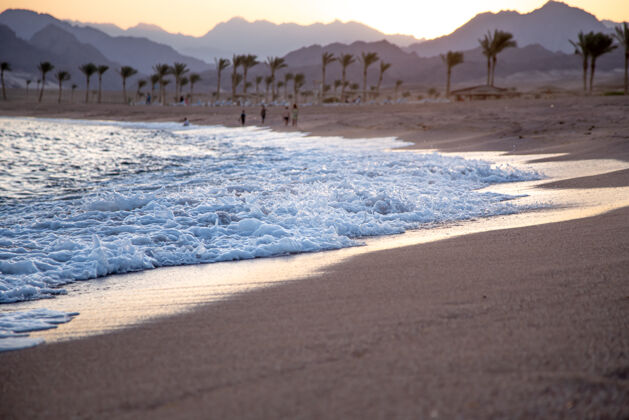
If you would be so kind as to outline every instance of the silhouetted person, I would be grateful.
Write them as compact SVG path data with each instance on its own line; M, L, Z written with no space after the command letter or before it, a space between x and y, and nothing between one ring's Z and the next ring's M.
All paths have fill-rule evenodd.
M294 105L293 103L292 116L292 126L295 127L297 126L298 120L298 115L299 111L296 102Z
M285 126L288 126L289 121L290 117L290 114L288 106L286 106L282 115L284 120Z
M242 109L240 116L241 125L245 127L246 117L245 109Z
M267 111L264 105L265 104L263 104L260 111L261 123L264 124L266 116Z

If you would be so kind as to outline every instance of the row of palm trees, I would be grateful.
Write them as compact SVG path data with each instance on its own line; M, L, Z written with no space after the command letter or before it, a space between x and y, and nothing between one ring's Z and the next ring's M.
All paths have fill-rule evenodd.
M591 32L587 33L579 32L578 36L576 41L570 41L575 48L575 54L582 56L583 80L583 89L587 92L588 70L588 61L590 74L589 81L589 91L592 92L597 59L604 54L611 52L619 46L624 47L624 93L627 94L629 86L628 74L629 52L629 29L627 23L626 22L616 27L613 35L609 35L602 33L597 33ZM614 40L618 41L619 45L615 45Z
M265 100L268 102L270 92L272 101L276 101L279 95L279 90L284 86L284 98L288 99L288 82L293 81L293 96L296 102L305 83L305 75L301 73L294 74L290 72L284 73L284 80L277 80L276 75L282 69L287 67L285 59L280 57L268 57L264 63L260 62L255 54L233 55L232 60L224 58L216 59L217 82L215 100L220 101L222 72L232 65L231 84L231 99L236 102L238 86L242 83L242 97L247 98L247 91L253 84L247 80L249 71L258 64L266 64L269 69L269 75L255 77L255 85L256 97L260 98L259 88L262 81L266 86ZM379 74L377 84L371 87L372 96L379 96L381 83L385 72L391 67L391 63L387 63L380 59L376 52L363 52L359 57L348 53L336 55L324 51L321 56L321 77L319 91L319 100L323 102L332 86L326 84L326 70L331 63L338 62L341 67L341 78L334 81L334 94L341 87L340 102L347 101L347 87L356 92L359 88L358 84L347 81L347 69L357 61L362 64L362 100L368 100L367 80L368 70L373 64L380 62ZM583 69L583 89L587 91L588 72L589 68L589 91L592 92L597 58L619 47L613 43L615 39L625 49L624 93L628 94L629 29L626 22L616 27L613 35L591 32L587 33L579 32L577 41L570 41L575 48L575 53L582 57ZM154 91L155 85L159 83L159 97L162 104L166 104L166 86L171 82L166 77L172 75L175 80L175 97L179 101L184 86L190 84L190 97L194 95L194 84L202 79L196 72L186 76L190 72L186 64L176 62L172 66L160 63L153 66L154 73L147 80L143 79L137 81L137 96L141 95L141 91L149 82L151 87L151 97L155 97ZM496 29L478 40L483 54L487 59L487 86L494 86L497 57L505 49L518 46L512 34L508 32ZM86 77L85 103L89 102L89 92L90 80L94 74L98 74L98 93L97 102L100 103L102 98L102 77L110 66L87 63L78 68ZM450 94L452 68L464 62L464 53L459 51L449 51L440 56L447 68L446 89L446 97ZM123 101L128 102L126 87L127 79L137 74L137 70L129 66L121 66L118 72L122 79ZM37 66L41 76L41 85L38 101L42 101L46 76L55 67L49 62L42 62ZM61 70L54 74L59 86L58 100L60 103L64 81L70 80L69 71ZM5 71L12 71L9 62L1 62L0 67L0 76L3 99L7 100L4 77ZM397 80L395 90L397 99L397 90L403 81ZM31 81L27 80L27 89Z
M570 41L575 48L575 54L582 56L583 70L583 89L587 92L588 63L590 68L589 89L592 93L597 58L604 54L611 52L619 46L624 47L624 93L628 95L629 82L628 77L629 55L629 28L625 21L624 23L616 27L614 35L590 32L586 34L579 32L577 41ZM487 59L487 86L494 86L496 64L498 54L508 48L517 47L517 43L511 33L496 29L493 33L489 32L482 38L478 40L483 54ZM464 53L459 51L450 51L440 56L447 68L446 95L450 95L450 84L452 68L464 62ZM614 40L618 41L619 45L614 45Z
M253 84L247 81L249 70L260 64L265 64L269 69L269 74L265 77L259 75L255 79L256 96L260 97L259 86L263 81L266 86L266 93L265 98L268 102L269 93L272 101L276 101L279 95L279 91L283 86L285 91L284 95L287 99L288 82L293 81L293 97L297 100L300 90L305 84L305 75L301 73L294 74L290 72L284 73L284 80L278 80L277 75L280 70L287 67L285 59L280 57L268 57L264 63L260 62L256 55L248 54L246 55L233 55L232 60L224 58L215 59L217 75L216 101L220 101L222 72L232 65L231 82L231 98L235 101L238 96L237 92L238 86L242 83L242 95L246 100L248 88ZM324 101L331 86L326 84L326 71L328 66L334 62L338 61L341 67L341 79L334 82L335 91L340 85L341 89L341 102L346 100L346 88L352 86L347 79L347 68L357 61L363 64L363 79L362 98L367 99L367 80L368 68L380 60L380 71L377 84L373 89L376 96L378 95L384 74L392 65L381 60L376 52L363 52L358 58L352 54L340 54L336 56L329 52L323 52L321 58L321 79L319 83L319 100ZM242 72L238 71L242 67Z
M102 78L105 72L109 71L109 66L105 65L97 65L93 63L87 63L79 66L79 70L86 76L85 103L89 103L90 80L94 74L98 74L98 91L97 102L101 104L102 98ZM44 89L46 81L46 75L50 72L55 69L54 65L47 61L39 63L37 68L42 77L38 81L41 85L39 93L38 102L42 102L44 93ZM123 94L124 102L127 102L126 85L126 80L130 77L137 73L137 70L129 66L123 66L117 71L122 78ZM71 79L70 73L66 70L58 70L55 74L55 78L58 84L58 102L61 102L63 87L63 83ZM27 89L31 81L27 79ZM73 84L72 88L73 92L77 85Z

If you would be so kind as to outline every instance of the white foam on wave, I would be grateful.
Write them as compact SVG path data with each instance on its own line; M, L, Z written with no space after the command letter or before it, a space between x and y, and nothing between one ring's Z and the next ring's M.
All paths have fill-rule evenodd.
M0 183L9 198L0 202L0 209L5 216L0 223L0 303L49 297L65 292L59 287L70 282L164 266L205 263L336 249L360 244L360 237L393 234L434 224L516 212L523 210L509 201L513 196L477 191L489 184L537 179L539 173L459 157L387 150L404 144L391 138L355 140L313 137L255 129L230 129L222 127L182 127L172 124L152 124L0 119L1 152L0 156ZM15 162L26 166L18 169Z
M55 328L60 324L69 322L79 313L66 313L43 308L27 311L23 311L7 313L0 313L0 352L15 350L37 346L45 341L40 338L33 338L28 335L29 332L45 330Z

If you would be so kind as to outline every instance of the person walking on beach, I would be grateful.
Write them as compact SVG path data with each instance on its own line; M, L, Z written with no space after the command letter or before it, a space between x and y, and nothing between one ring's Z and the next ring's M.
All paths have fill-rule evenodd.
M260 110L261 123L263 124L265 123L266 113L267 111L264 104L262 104L261 111Z
M298 108L296 102L294 105L293 103L292 116L292 126L295 127L297 126L298 120L298 112L299 114Z
M288 126L289 121L290 117L290 114L288 106L286 106L282 115L284 120L285 126Z
M245 126L246 116L245 109L243 108L240 115L240 121L242 126Z

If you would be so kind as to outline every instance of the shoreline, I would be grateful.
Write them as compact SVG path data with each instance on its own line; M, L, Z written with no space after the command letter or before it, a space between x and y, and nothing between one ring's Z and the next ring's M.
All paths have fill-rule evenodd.
M477 233L445 240L355 256L306 279L239 295L227 301L197 307L190 312L149 322L111 334L58 343L1 355L0 374L8 378L0 398L0 414L42 413L46 406L59 416L101 413L97 417L168 416L175 413L201 414L205 410L237 417L318 417L329 407L351 418L367 415L369 397L378 417L420 415L457 416L513 416L588 413L623 414L626 400L583 403L569 399L587 392L599 376L607 378L602 390L609 395L627 390L621 376L611 374L627 365L628 333L621 328L629 318L626 302L615 297L629 294L623 275L628 269L626 222L629 213L626 208L591 218L523 228ZM627 123L620 122L593 137L606 139L604 144L591 145L592 134L573 135L573 142L557 147L538 137L518 144L513 135L497 138L523 147L516 153L573 148L569 160L581 157L617 157L626 162L629 155L626 136L616 141L609 135ZM590 188L629 186L625 168L607 173L559 181L553 187ZM450 142L439 128L423 140L444 145L446 150L497 148L496 141L483 141L487 134ZM64 377L75 392L50 391L45 402L20 400L19 393L56 383ZM554 373L565 367L564 355L585 370L593 382L561 382ZM566 336L576 349L553 346L538 338L551 333ZM577 291L594 286L603 287L596 296L608 306L598 307ZM561 291L592 310L590 319L579 308L557 302ZM142 386L129 390L124 366L134 366L133 381ZM59 363L45 374L35 367L52 358ZM183 351L162 336L184 340L191 348ZM350 118L360 119L363 126L371 123L359 107ZM516 312L525 317L523 322L509 314L512 302L519 303ZM520 284L509 277L531 280L539 290ZM586 358L578 352L594 345L596 350ZM627 101L610 102L623 113ZM342 115L327 126L332 127L349 119ZM525 351L504 340L515 337ZM613 342L620 349L612 354L605 350ZM86 389L82 374L96 382ZM556 156L541 161L563 161L567 156ZM490 272L485 261L490 261L500 275ZM480 336L469 335L469 321ZM350 132L356 135L366 129L353 127ZM498 299L495 308L484 299ZM99 355L79 362L86 354ZM424 341L423 336L434 336L435 341ZM601 279L613 279L606 288ZM225 395L236 388L238 396ZM580 231L579 241L569 240ZM474 280L462 282L461 274ZM486 354L467 347L489 350ZM582 266L586 276L574 269ZM414 136L426 135L424 128ZM544 303L538 309L535 298ZM487 336L486 327L496 334Z

